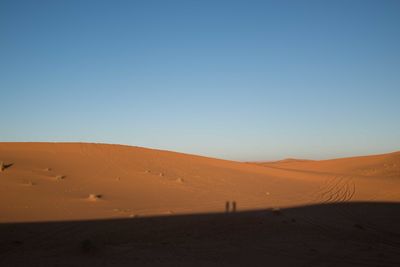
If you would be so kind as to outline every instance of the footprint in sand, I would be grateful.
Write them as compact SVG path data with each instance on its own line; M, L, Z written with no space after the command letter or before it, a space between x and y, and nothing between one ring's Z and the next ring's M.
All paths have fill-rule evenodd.
M179 178L175 180L175 182L180 183L184 183L185 182L184 179L180 178Z
M21 185L26 186L34 186L38 184L32 181L27 181L29 182L25 182Z
M67 177L64 175L58 175L54 178L59 181L62 180L63 180Z

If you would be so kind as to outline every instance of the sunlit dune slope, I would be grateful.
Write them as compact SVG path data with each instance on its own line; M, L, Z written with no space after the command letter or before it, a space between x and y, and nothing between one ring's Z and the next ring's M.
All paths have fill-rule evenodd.
M182 213L219 212L224 210L226 201L236 201L238 210L244 210L260 208L296 206L304 204L360 200L371 201L400 201L400 153L323 161L295 161L257 164L236 162L171 152L129 146L81 143L0 143L0 159L3 163L3 169L0 173L0 221L27 221L70 220L178 214Z
M256 164L268 167L273 167L281 169L316 172L328 172L334 174L341 174L352 175L388 178L386 177L400 178L400 151L386 154L367 156L326 160L319 161L295 159L289 159L273 162L261 162Z

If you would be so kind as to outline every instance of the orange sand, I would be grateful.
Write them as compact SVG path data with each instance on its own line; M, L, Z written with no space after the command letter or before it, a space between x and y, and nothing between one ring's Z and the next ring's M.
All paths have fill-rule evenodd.
M238 211L266 208L285 207L334 202L365 201L400 201L400 153L319 161L288 160L268 163L244 163L130 146L80 143L0 143L0 160L8 167L0 173L0 222L12 222L142 217L143 216L218 212L224 211L226 201L236 201Z

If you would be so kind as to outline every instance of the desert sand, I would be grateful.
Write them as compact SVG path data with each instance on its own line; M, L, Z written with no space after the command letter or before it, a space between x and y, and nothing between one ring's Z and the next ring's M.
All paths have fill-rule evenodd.
M292 159L273 162L238 162L131 146L79 143L0 143L0 160L3 164L0 173L0 266L130 266L134 265L191 266L245 266L400 266L400 152L387 154L317 161ZM236 212L225 212L227 201L236 203Z

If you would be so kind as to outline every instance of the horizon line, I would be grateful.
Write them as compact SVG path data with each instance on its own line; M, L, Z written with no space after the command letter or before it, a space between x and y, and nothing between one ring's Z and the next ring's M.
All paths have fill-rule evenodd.
M392 154L400 153L400 150L396 150L388 152L382 153L377 153L361 155L351 156L341 156L332 158L322 159L300 158L286 157L274 160L251 160L247 161L245 160L234 160L205 155L171 150L167 149L163 149L151 147L147 147L136 145L125 144L119 143L95 142L75 141L0 141L0 144L81 144L104 145L130 147L159 151L164 152L174 153L184 155L213 159L233 162L248 163L270 163L282 161L287 160L294 160L317 161L324 161L345 159L365 157L376 156L380 156Z

